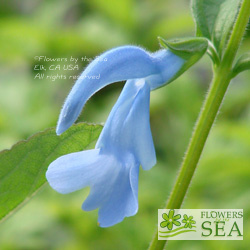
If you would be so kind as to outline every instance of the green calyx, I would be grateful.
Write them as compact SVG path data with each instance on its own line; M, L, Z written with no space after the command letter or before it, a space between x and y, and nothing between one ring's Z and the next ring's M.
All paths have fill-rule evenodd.
M174 39L166 40L162 39L164 38L158 37L160 44L163 48L169 49L171 52L185 60L185 62L180 70L171 81L175 79L183 73L200 59L206 52L208 48L208 41L206 38L196 37L189 37Z

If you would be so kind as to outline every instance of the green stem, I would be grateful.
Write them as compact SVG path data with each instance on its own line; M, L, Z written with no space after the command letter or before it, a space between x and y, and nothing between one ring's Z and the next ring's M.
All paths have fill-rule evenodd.
M184 199L193 176L208 136L219 110L231 79L232 65L246 28L250 14L250 0L244 0L242 4L228 44L221 62L216 69L215 74L204 104L202 108L193 133L176 181L166 206L166 209L176 209L180 208ZM163 249L167 241L162 240L158 241L158 233L156 233L149 248L151 250L159 250Z

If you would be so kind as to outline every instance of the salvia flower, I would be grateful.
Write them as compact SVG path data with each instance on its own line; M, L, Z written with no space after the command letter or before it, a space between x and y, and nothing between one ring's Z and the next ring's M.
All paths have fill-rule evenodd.
M120 222L126 217L136 214L138 209L138 184L139 166L141 165L144 170L148 170L156 164L156 156L150 128L149 111L150 91L160 87L173 80L182 69L187 60L176 55L169 50L163 49L152 54L137 46L124 46L109 50L90 63L81 75L73 87L65 102L60 115L57 127L57 135L61 134L75 122L87 100L96 92L110 83L127 80L123 89L107 120L94 149L73 153L60 157L50 164L46 174L47 179L52 188L61 193L65 194L90 186L90 192L82 206L82 210L89 211L99 208L98 219L100 227L108 227Z

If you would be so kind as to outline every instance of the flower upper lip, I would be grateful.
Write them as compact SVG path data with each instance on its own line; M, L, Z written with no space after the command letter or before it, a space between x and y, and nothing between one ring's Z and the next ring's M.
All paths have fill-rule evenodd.
M77 80L66 100L62 109L58 122L56 131L58 135L62 133L70 127L75 122L87 100L96 92L107 85L114 82L142 78L147 79L147 82L152 90L161 86L169 81L173 77L183 64L184 60L170 52L164 49L154 53L150 53L136 46L122 46L106 52L99 56L99 59L92 61L82 74L81 76L86 75L100 75L100 79L89 79L87 78L81 79L81 77ZM106 57L106 61L99 60Z

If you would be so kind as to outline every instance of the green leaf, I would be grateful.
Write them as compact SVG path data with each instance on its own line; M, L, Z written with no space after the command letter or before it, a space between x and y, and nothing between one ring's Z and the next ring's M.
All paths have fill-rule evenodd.
M192 10L193 14L196 24L196 30L197 36L203 36L207 38L212 41L219 54L222 55L223 50L226 45L228 40L238 12L240 4L241 4L241 0L192 0Z
M60 156L85 149L93 142L97 139L103 127L99 125L91 125L84 123L79 123L73 126L60 136L57 136L54 128L36 134L29 138L28 140L19 142L13 146L10 150L5 150L0 153L0 220L10 214L23 203L27 201L41 187L46 183L45 173L50 163Z
M206 38L196 37L188 37L175 39L165 40L163 38L159 37L160 44L165 48L169 49L171 52L185 60L185 62L181 69L179 71L172 80L176 79L179 76L194 64L206 53L208 46L208 42Z
M232 78L239 74L239 73L243 71L248 70L250 69L250 51L249 53L243 54L237 61L233 69L232 74Z

